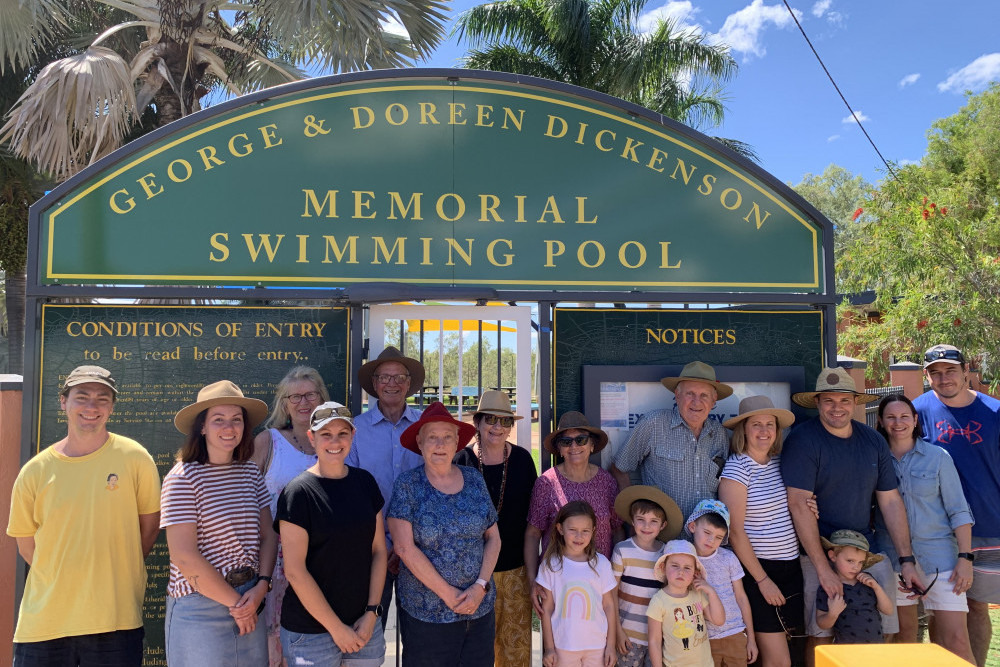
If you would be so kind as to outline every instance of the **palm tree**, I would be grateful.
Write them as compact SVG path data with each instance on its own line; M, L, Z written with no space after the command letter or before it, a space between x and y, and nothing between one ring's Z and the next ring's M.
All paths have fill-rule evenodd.
M459 16L455 30L461 40L467 40L471 48L463 63L469 68L529 75L568 83L613 95L694 127L720 124L725 113L722 84L734 75L738 66L725 45L710 45L692 30L678 30L674 22L662 20L648 33L639 32L638 22L647 0L501 0L471 8ZM734 140L720 139L723 144L752 159L757 159L749 145Z
M9 141L15 154L25 158L61 181L119 147L149 107L155 109L156 124L162 125L200 109L200 99L217 84L236 95L305 77L302 66L314 66L330 73L377 67L399 67L425 57L441 41L447 0L247 0L228 2L177 0L0 0L0 74L6 66L23 67L32 63L43 47L58 39L77 12L91 11L94 5L109 7L120 20L99 34L81 51L47 65L8 114L8 121L0 130L0 141ZM408 39L388 30L389 23L398 21L408 34Z

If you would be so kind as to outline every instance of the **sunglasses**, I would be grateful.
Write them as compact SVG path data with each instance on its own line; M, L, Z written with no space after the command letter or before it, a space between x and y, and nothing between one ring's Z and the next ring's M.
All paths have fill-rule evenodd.
M318 391L312 391L302 394L291 394L285 397L293 404L299 404L304 399L310 402L318 401L321 395Z
M353 416L349 408L343 406L336 408L325 408L317 410L313 413L311 420L311 425L332 417L340 417L352 420Z
M908 592L914 593L921 597L926 596L938 579L939 574L939 570L936 568L934 578L926 588L921 589L921 587L915 584L911 586L907 585L901 573L898 576L901 588Z
M965 358L961 351L948 349L932 348L925 353L924 358L925 363L929 363L943 359L946 360L956 361L965 364Z
M785 620L782 615L783 606L775 606L774 609L777 617L787 640L807 638L808 634L796 634L796 632L802 632L803 628L797 627L789 628ZM785 595L786 605L790 599L803 594L801 593L794 593L786 596Z
M397 385L402 385L407 382L410 377L408 374L379 374L372 377L378 384L389 384L393 382Z
M557 448L571 447L574 444L581 446L586 445L590 440L592 436L588 434L589 435L580 435L573 437L560 437L555 440Z
M494 425L498 424L504 428L509 428L513 426L514 422L514 418L511 416L505 416L490 414L484 414L483 417L484 422L488 425Z

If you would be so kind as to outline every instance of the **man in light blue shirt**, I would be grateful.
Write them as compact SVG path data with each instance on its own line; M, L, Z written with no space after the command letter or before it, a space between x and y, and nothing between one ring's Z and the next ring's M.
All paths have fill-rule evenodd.
M377 358L363 365L359 370L359 382L369 397L369 409L354 419L356 430L351 450L344 463L364 469L373 475L385 500L385 507L389 506L396 478L402 473L423 463L422 457L402 447L399 439L402 432L419 419L421 411L407 405L406 399L424 386L425 370L419 361L405 356L395 347L389 346L382 351ZM389 552L388 571L381 604L384 612L391 600L393 586L399 566L399 559L393 552L391 539L386 528L386 541ZM382 627L384 633L385 621L383 617Z

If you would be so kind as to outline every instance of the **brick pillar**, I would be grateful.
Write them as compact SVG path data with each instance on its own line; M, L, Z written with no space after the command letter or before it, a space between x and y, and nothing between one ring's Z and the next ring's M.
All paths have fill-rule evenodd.
M899 386L903 387L903 394L912 401L924 392L923 368L920 364L909 362L902 362L890 365L890 384L893 386Z
M21 467L21 418L23 378L17 375L0 375L0 519L5 530L9 519L11 492L14 481ZM15 540L4 535L0 539L0 665L10 665L12 661L12 642L16 615L15 602L18 559Z
M837 364L846 370L854 382L857 391L864 392L865 388L865 370L867 366L867 362L859 359L838 355ZM865 410L865 404L860 404L856 406L853 418L862 423L866 423Z

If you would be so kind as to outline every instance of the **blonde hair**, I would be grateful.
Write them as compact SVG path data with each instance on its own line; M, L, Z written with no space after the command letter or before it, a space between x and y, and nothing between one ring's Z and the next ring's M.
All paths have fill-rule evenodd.
M743 419L733 427L730 443L730 452L733 454L743 454L746 450L746 440L745 425L746 419ZM783 442L783 431L775 415L769 415L775 418L776 432L776 436L774 442L768 451L768 455L773 457L781 453Z
M289 386L293 383L298 381L307 380L312 382L321 396L320 404L330 400L328 391L324 381L316 369L306 366L296 366L291 369L278 384L270 415L263 424L263 428L285 428L290 422L290 417L286 408L285 400L290 393Z

